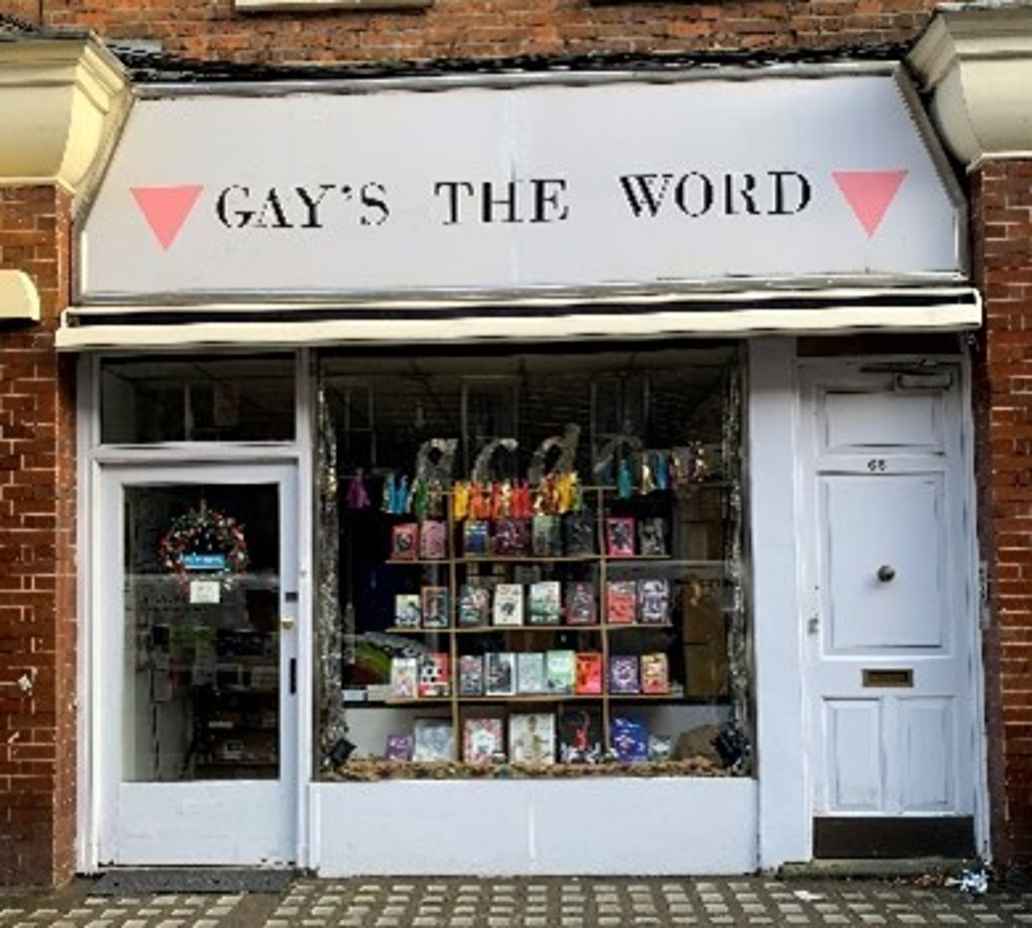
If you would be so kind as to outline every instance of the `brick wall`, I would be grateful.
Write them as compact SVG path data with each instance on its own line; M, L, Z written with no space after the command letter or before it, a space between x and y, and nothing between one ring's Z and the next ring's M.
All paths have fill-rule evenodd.
M43 18L46 25L89 27L108 37L159 39L166 51L195 58L274 63L489 57L541 54L680 52L702 49L822 47L856 43L906 41L916 36L927 22L934 0L753 0L749 2L654 3L636 2L595 7L585 0L438 0L427 10L394 12L236 13L230 0L42 0Z
M975 279L985 298L986 326L981 336L975 400L975 417L980 427L978 473L980 496L982 551L990 566L992 621L985 637L987 704L989 719L990 788L996 856L1026 866L1032 863L1032 338L1027 330L1032 326L1032 161L1001 161L986 163L970 178Z
M47 884L66 880L73 871L76 760L74 707L76 647L75 536L75 444L74 363L56 357L53 333L69 292L69 198L51 186L0 189L0 268L27 271L40 291L44 322L35 326L12 324L0 328L0 848L0 884ZM25 693L15 684L20 678L32 682Z

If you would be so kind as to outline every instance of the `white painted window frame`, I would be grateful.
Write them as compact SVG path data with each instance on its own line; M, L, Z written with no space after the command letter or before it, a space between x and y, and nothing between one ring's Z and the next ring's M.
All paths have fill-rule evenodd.
M274 462L295 465L298 478L298 653L295 816L297 823L296 866L310 867L309 785L313 776L314 627L313 623L314 527L313 449L315 445L315 390L312 352L303 348L293 353L295 364L295 433L293 441L224 443L174 442L145 445L102 445L100 439L100 366L103 360L114 355L86 354L80 357L77 374L77 545L78 549L77 756L76 871L86 874L99 870L99 841L102 813L100 788L102 739L99 728L99 628L104 606L99 600L98 565L100 511L99 476L105 466L121 464L174 466L193 464L242 464Z

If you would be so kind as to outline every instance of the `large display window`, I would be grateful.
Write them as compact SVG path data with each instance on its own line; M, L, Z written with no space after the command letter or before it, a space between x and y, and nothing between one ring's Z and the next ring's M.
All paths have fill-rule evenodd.
M327 355L320 362L317 471L319 500L317 628L320 676L318 722L323 777L361 780L410 776L741 775L750 773L750 651L744 579L741 419L742 347L725 343L699 343L660 350L597 345L548 350Z

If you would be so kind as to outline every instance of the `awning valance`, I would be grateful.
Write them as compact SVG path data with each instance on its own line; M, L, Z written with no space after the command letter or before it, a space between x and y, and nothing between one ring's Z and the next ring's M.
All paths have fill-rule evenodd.
M68 351L360 345L469 343L507 341L522 342L754 336L776 334L826 334L868 331L956 331L977 328L983 320L979 292L969 287L741 292L728 293L655 293L602 298L580 303L563 297L525 298L504 302L453 299L412 303L385 301L356 304L245 304L114 306L82 306L67 310L57 337L57 348Z

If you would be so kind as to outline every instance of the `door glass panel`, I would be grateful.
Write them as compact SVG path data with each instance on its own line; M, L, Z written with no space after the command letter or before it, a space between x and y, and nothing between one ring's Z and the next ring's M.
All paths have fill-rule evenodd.
M218 779L279 779L279 634L280 562L278 485L190 485L132 486L125 487L123 720L123 781L160 782Z

